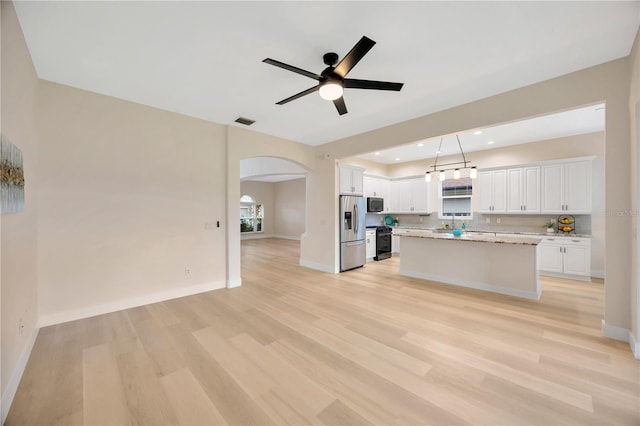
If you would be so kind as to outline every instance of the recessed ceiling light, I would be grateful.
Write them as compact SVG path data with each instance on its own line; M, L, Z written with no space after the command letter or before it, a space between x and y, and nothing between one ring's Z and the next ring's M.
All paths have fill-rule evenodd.
M375 154L373 155L378 156L382 154L379 152L375 152Z
M490 145L495 143L495 141L489 141L488 144Z
M438 150L434 152L437 154L439 154L443 151Z
M400 161L400 158L395 158L395 161Z
M474 135L478 135L482 134L482 131L480 130L477 131L476 132L475 130Z
M418 143L417 145L418 147L422 147L425 145L422 143Z

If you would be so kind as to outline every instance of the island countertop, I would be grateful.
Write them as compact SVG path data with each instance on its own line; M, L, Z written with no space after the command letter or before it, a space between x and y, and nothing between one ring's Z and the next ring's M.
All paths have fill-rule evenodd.
M413 230L404 229L393 232L401 238L402 253L400 257L400 274L411 277L531 299L539 300L541 294L537 266L537 248L540 238L532 237L523 237L472 235L454 236L448 233Z
M514 244L521 245L536 245L542 242L540 238L509 236L495 236L470 233L465 233L460 236L455 236L451 233L433 232L428 230L404 229L400 232L394 231L393 235L403 237L423 238L434 239L458 241L465 241L489 243Z

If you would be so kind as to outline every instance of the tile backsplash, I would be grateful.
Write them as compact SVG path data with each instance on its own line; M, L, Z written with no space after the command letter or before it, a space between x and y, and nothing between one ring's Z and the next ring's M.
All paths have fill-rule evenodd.
M506 215L474 213L473 219L455 220L456 227L460 227L463 221L469 230L485 230L495 232L532 232L541 233L545 232L544 226L547 221L552 220L557 220L560 215ZM399 226L404 226L426 228L435 228L440 227L445 223L451 223L451 220L439 219L437 213L433 213L430 215L392 214L391 216L398 219ZM591 235L591 215L573 215L575 219L576 228L575 233ZM383 223L386 214L366 214L366 226L379 225ZM500 219L500 223L496 222Z

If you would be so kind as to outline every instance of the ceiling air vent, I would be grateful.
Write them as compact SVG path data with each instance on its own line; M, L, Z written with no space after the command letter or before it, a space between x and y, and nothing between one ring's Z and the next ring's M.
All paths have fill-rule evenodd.
M240 117L236 119L235 122L238 123L248 126L253 125L251 124L255 123L255 120L248 119L243 117Z

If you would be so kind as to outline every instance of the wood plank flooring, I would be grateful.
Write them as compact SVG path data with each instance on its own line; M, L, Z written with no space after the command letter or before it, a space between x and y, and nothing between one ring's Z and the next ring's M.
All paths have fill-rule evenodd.
M299 242L266 238L242 242L243 287L201 294L41 329L6 423L10 425L179 425L447 425L470 424L497 425L640 425L640 361L634 360L627 344L601 337L600 327L603 309L603 285L542 277L543 297L537 302L398 276L398 258L369 263L363 268L336 275L318 272L298 266Z

